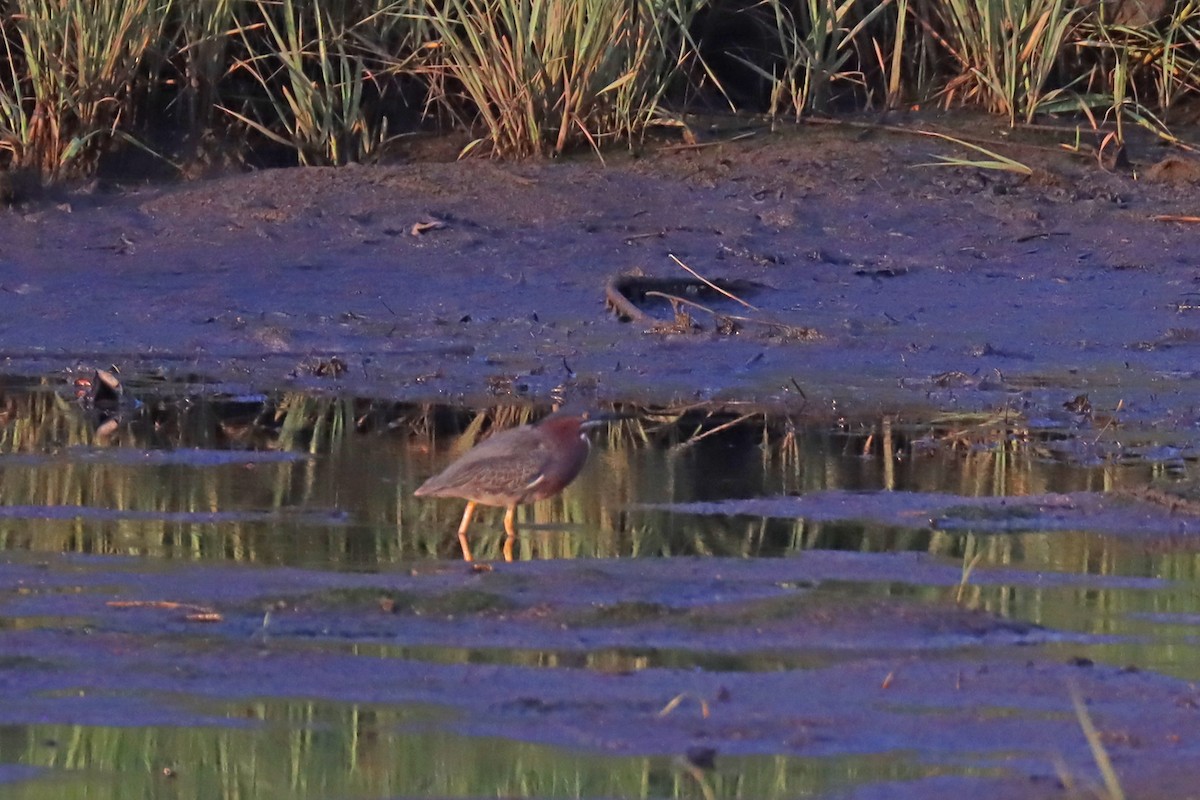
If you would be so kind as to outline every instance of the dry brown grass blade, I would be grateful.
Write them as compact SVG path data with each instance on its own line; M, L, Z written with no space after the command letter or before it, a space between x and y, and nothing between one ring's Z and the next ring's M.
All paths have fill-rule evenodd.
M725 314L709 308L697 302L672 294L656 291L646 291L645 297L659 297L667 300L674 304L680 304L709 314L719 321L722 320L762 326L799 338L808 338L814 333L809 329L768 319L762 319L743 315Z
M696 444L704 439L739 425L759 415L758 412L751 412L738 417L692 437L674 447L673 451L681 451Z
M224 621L223 614L210 607L201 605L171 601L148 600L144 601L108 601L106 605L113 608L146 608L173 611L185 611L184 620L190 622L198 622L211 623Z
M1069 687L1072 703L1080 726L1086 738L1094 760L1104 782L1105 793L1101 795L1107 800L1124 800L1125 796L1119 780L1099 732L1095 726L1087 710L1086 705L1075 683L1071 682Z
M759 311L758 308L717 285L686 264L674 254L668 254L670 259L687 272L710 288L719 293L749 309L755 311Z
M663 718L669 715L687 699L693 699L699 704L703 718L708 719L710 712L709 705L705 699L688 692L683 692L673 698L657 714L658 718Z
M705 312L722 324L738 323L766 327L769 331L791 338L805 340L820 339L819 332L810 328L788 324L764 315L750 316L723 313L668 291L652 290L649 286L672 288L678 285L700 288L709 288L758 312L758 309L737 297L719 283L696 275L696 280L656 278L638 275L620 275L610 280L605 287L606 302L619 316L641 325L651 331L662 332L676 330L675 323L659 320L637 307L630 296L665 298L678 309L684 306ZM724 282L733 289L737 281ZM728 333L737 329L729 325Z
M646 297L656 297L665 299L674 304L679 304L699 310L714 316L724 316L713 310L697 302L669 293L658 291L648 291L644 293Z

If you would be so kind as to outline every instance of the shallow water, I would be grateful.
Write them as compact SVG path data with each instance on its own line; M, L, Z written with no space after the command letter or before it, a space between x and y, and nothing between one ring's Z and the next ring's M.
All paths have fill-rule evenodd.
M149 394L111 423L109 414L84 411L48 387L10 390L9 424L0 445L0 544L9 549L207 559L331 568L369 569L433 555L453 556L460 501L417 501L411 491L463 447L451 432L413 432L433 424L452 428L445 418L423 408L373 408L355 401L303 396ZM841 429L797 429L776 423L765 434L762 416L720 434L704 436L723 420L646 423L652 442L640 444L629 431L612 443L598 437L586 471L561 497L521 509L521 558L618 557L673 555L785 556L806 549L917 550L959 555L962 536L945 537L923 530L887 532L853 524L807 524L802 520L710 518L644 509L642 505L748 498L832 489L943 492L973 496L1109 490L1139 485L1186 462L1179 447L1157 460L1142 459L1123 465L1114 457L1093 466L1063 454L1063 434L1018 432L1005 424L981 424L975 419L936 424L858 424ZM481 510L473 532L485 556L498 553L500 513ZM356 434L355 423L373 430Z
M926 752L898 748L883 734L839 739L841 727L815 711L795 712L782 739L705 730L705 714L687 736L721 749L716 771L689 765L681 746L600 726L590 739L588 716L606 712L600 699L564 723L537 691L547 672L577 674L584 698L605 675L726 676L730 683L768 674L815 676L906 653L967 669L997 658L1017 665L1032 651L1051 664L1102 664L1200 680L1198 548L1185 539L1061 530L996 534L854 521L686 514L661 505L843 490L1023 496L1053 493L1130 491L1190 468L1189 444L1024 423L1001 416L926 421L892 420L810 429L761 416L713 433L727 418L661 416L598 438L588 468L562 496L523 510L517 558L533 562L578 561L572 572L503 570L471 577L454 563L460 502L415 500L411 490L452 457L469 413L312 396L240 394L235 387L132 386L119 406L96 411L59 384L12 384L4 395L0 458L0 537L12 582L0 595L1 672L26 702L0 709L0 778L6 797L253 797L532 796L557 797L816 797L898 782L920 792L996 777L1032 758L1007 739L969 741L943 763ZM464 681L511 668L537 701L495 701L474 712L449 696L361 698L353 685L321 682L328 667L304 658L349 658L350 668L466 669ZM979 718L1052 718L1070 729L1074 719L1062 694L1052 709L979 697ZM210 604L223 619L209 628L169 612L101 608L112 601ZM273 647L295 660L295 690L261 682L252 664ZM108 685L94 671L140 669L128 650L178 649L136 680ZM479 514L472 536L480 559L500 554L499 514ZM193 658L202 654L247 676L223 685ZM659 696L625 709L634 728L665 707ZM413 605L408 611L380 616L373 598L382 591ZM932 701L922 696L887 713L904 716ZM982 616L980 624L952 616L960 608ZM750 556L753 573L728 583ZM696 717L698 690L681 704ZM649 560L644 575L628 559Z
M87 795L91 798L289 797L300 798L359 797L703 797L705 789L719 796L768 797L817 795L850 783L917 778L935 772L890 755L846 758L834 767L829 760L758 756L727 758L719 776L706 777L667 756L618 757L484 736L466 736L442 729L444 715L422 710L314 703L256 702L217 711L217 719L209 725L120 728L48 725L0 729L0 758L32 767L5 789L5 797L29 800Z

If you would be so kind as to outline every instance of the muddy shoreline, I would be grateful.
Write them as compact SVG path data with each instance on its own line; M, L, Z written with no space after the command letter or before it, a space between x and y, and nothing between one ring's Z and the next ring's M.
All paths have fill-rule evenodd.
M31 405L33 456L3 462L13 486L61 484L64 491L14 499L1 566L0 784L36 794L54 780L94 787L92 775L61 768L67 737L98 745L88 766L118 798L144 784L146 796L214 796L203 781L234 782L245 796L527 796L558 796L1085 797L1099 770L1069 690L1077 687L1129 796L1189 797L1196 778L1192 529L1175 506L1131 509L1103 493L1193 464L1200 421L1199 228L1155 218L1196 213L1194 184L1145 178L1168 153L1149 141L1132 148L1133 170L1113 173L1050 137L959 117L964 133L1005 144L1034 174L922 166L953 146L882 129L814 127L759 132L746 141L552 163L423 160L387 166L265 171L184 183L55 190L0 212L0 374L56 380L116 367L131 394L289 391L459 405L558 401L773 408L812 423L987 411L998 421L979 448L967 433L946 449L991 458L922 460L918 431L897 451L867 435L822 449L795 446L786 499L738 497L719 505L664 505L668 527L695 532L686 558L636 518L639 492L682 487L704 501L709 472L763 469L770 456L739 440L692 470L668 459L597 465L626 476L615 499L584 490L522 540L528 561L477 573L446 558L460 507L402 504L443 455L380 437L302 459L214 457L215 436L180 454L182 478L154 471L159 446L130 435L120 458L75 417L69 390ZM621 321L605 305L605 287L617 274L683 278L672 255L706 277L747 282L743 302L706 295L637 298L663 327ZM710 547L692 510L765 518L725 550ZM602 517L621 558L555 548L595 538ZM1033 496L1015 515L1003 500L954 503L952 493ZM866 520L877 526L856 551L836 528ZM767 535L787 540L786 559L751 558ZM837 481L889 490L875 496L817 491ZM377 562L321 561L328 551L350 556L364 540ZM911 496L880 486L876 473L909 475ZM77 556L70 548L138 554L142 557ZM227 510L265 530L228 524ZM770 515L795 522L767 532Z
M291 386L406 400L469 402L573 396L652 403L753 400L816 416L1007 408L1035 416L1060 415L1062 403L1081 393L1130 424L1187 428L1195 421L1196 267L1200 230L1153 217L1194 212L1192 184L1148 181L1140 173L1168 153L1149 142L1134 152L1137 172L1106 172L1087 156L1056 152L1046 135L1009 148L1035 168L1032 178L991 171L922 166L954 146L918 137L832 128L790 129L731 144L559 163L422 162L393 166L264 171L176 185L135 186L43 197L0 213L0 366L9 373L38 374L111 362L129 375L152 374L270 387ZM619 273L685 278L671 254L705 276L759 282L747 299L762 318L816 332L802 339L753 323L726 330L705 311L691 309L693 333L652 333L618 319L604 307L604 283ZM346 365L343 374L315 377L316 366L335 357ZM983 120L968 133L1000 137L1004 132ZM712 305L720 313L748 312L728 301ZM671 310L661 299L651 312L670 320ZM423 221L442 226L413 233Z

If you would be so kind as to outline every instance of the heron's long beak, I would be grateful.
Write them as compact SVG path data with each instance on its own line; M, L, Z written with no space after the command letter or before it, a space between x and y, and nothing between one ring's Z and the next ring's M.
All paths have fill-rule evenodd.
M622 412L589 412L586 419L579 424L582 429L591 429L600 427L615 421L638 418L637 414Z

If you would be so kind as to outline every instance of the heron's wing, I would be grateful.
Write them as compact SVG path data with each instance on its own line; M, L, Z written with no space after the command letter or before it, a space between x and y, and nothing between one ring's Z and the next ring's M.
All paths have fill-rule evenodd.
M469 451L439 474L426 481L417 491L420 495L462 497L490 504L503 505L517 501L540 479L551 455L540 436L530 428L520 428L496 434Z

